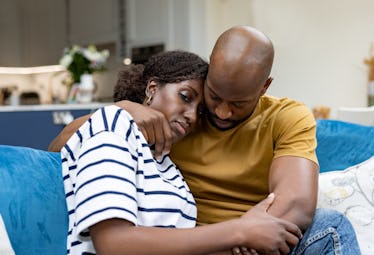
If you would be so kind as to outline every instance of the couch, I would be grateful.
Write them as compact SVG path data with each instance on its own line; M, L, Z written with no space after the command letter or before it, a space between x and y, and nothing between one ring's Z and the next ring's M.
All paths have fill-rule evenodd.
M4 222L5 229L2 231L8 234L11 246L16 255L52 254L57 255L65 254L65 246L68 220L62 181L59 153L50 152L24 147L0 145L0 215ZM370 235L374 237L374 203L373 199L374 175L374 127L333 120L318 120L317 125L317 154L320 164L320 182L318 206L338 209L344 213L351 219L359 238L360 246L364 254L374 254L374 249L369 239ZM2 235L0 229L0 245L7 244L6 235ZM7 254L4 248L0 248L0 254ZM12 254L12 249L7 253ZM362 178L365 183L360 182Z

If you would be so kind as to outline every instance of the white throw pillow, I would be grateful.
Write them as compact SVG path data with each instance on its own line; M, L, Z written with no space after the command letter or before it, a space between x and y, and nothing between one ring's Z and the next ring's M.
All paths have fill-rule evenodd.
M374 156L369 159L357 165L348 168L344 170L326 172L319 174L319 185L318 208L331 208L344 213L351 222L356 232L361 251L365 255L374 254L374 183Z
M0 214L0 254L3 255L15 255L15 254L11 246L5 226L5 225L1 216Z

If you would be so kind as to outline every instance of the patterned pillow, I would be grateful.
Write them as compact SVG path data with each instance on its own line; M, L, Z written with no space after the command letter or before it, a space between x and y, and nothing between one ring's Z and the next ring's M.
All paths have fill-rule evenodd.
M374 254L374 244L373 240L374 232L374 156L361 163L340 171L333 171L321 173L319 177L319 188L318 207L325 208L332 208L345 214L351 222L356 232L362 253L363 254Z
M3 220L0 213L0 254L3 255L13 255L15 254L12 248Z

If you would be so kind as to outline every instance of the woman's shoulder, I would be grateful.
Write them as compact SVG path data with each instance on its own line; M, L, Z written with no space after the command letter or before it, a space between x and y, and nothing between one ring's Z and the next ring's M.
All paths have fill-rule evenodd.
M137 132L138 129L132 116L125 110L115 105L109 105L101 108L95 111L87 122L86 124L85 131L90 132L92 136L97 133L105 131L109 132L113 132L121 135L122 136L133 132Z

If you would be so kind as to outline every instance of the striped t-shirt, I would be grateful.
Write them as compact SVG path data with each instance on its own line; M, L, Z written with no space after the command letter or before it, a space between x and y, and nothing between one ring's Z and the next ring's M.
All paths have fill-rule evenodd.
M180 172L167 155L159 161L154 159L152 153L143 136L129 113L115 106L107 106L96 111L91 117L69 140L61 151L63 180L69 216L69 227L67 241L67 254L84 254L95 253L88 229L91 226L101 221L112 218L120 218L131 222L138 226L152 226L176 228L187 228L195 226L196 218L196 206L192 195Z

